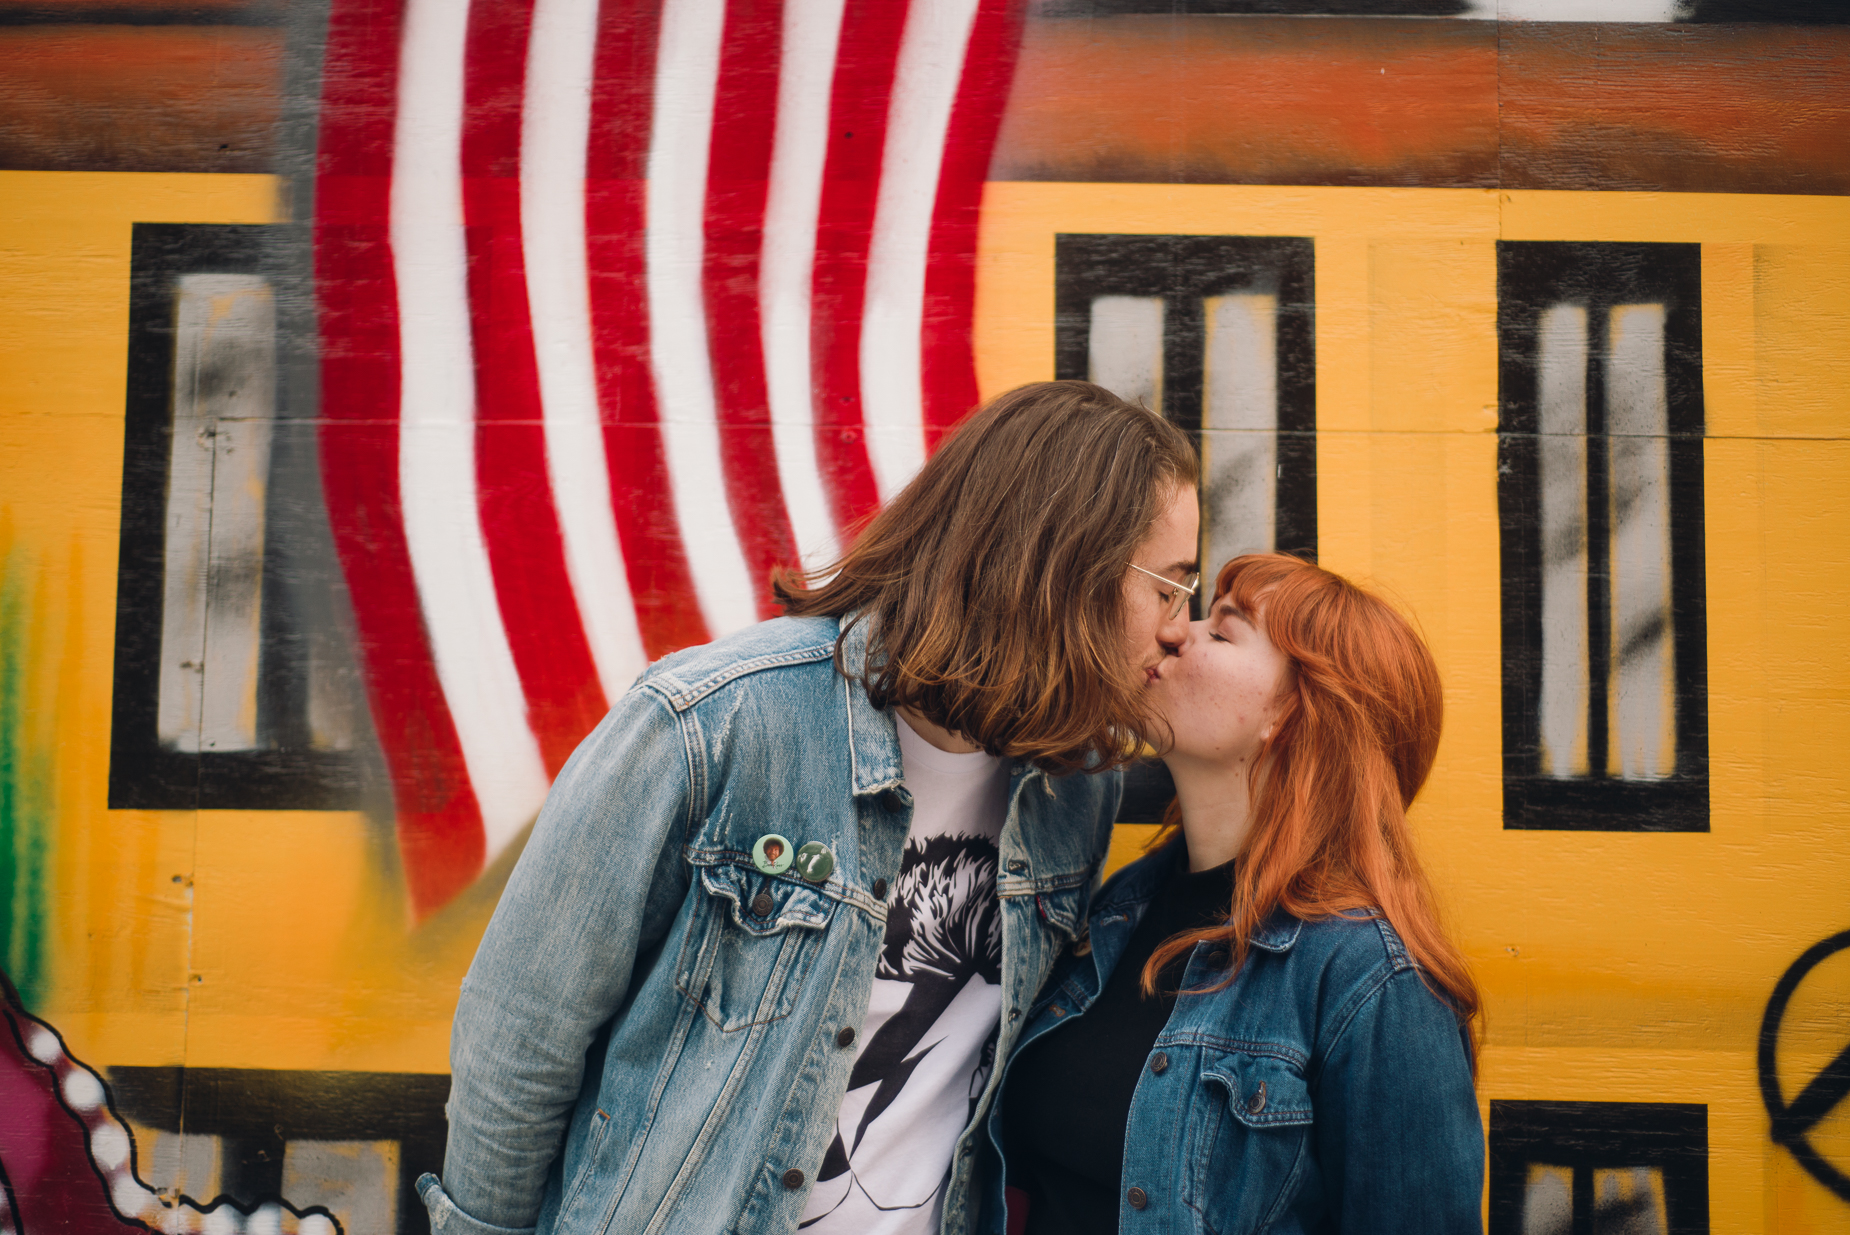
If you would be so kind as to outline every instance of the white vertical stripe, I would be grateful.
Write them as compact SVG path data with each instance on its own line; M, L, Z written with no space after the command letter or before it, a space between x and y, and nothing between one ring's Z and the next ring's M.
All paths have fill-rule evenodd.
M411 562L438 674L481 812L489 857L499 852L538 813L548 781L502 622L476 504L473 377L460 164L467 6L454 0L407 0L403 27L389 225L399 302L401 368L399 474L404 523Z
M1160 412L1162 403L1165 303L1161 296L1104 295L1092 298L1088 326L1088 379L1127 401Z
M523 256L542 407L549 480L561 527L566 565L580 618L606 699L615 701L647 664L614 518L605 441L601 427L591 327L587 261L585 180L599 5L597 0L536 0L530 30L522 117L520 198Z
M262 542L264 531L262 512L269 459L270 422L221 423L214 439L216 448L213 537L199 747L205 751L254 749L259 745L258 722L261 627ZM229 484L236 495L228 502L220 487ZM223 531L231 531L229 544Z
M923 304L931 228L947 132L979 0L912 0L904 27L888 121L869 257L859 367L869 453L881 501L888 500L912 478L924 460L922 345Z
M190 365L188 331L184 320L176 322L174 404L167 477L164 530L162 629L157 702L157 733L160 743L189 753L199 751L205 661L214 449L207 425L198 412L196 399L184 397Z
M1590 769L1587 741L1590 670L1588 611L1586 386L1588 353L1587 312L1583 306L1557 303L1542 313L1538 331L1538 431L1542 549L1540 735L1542 768L1554 778L1584 775Z
M831 90L845 0L785 0L775 133L763 234L760 279L761 326L768 396L780 483L801 560L809 569L825 565L839 551L840 541L827 504L816 450L811 362L810 309L816 237L829 136Z
M755 591L727 502L702 283L706 183L725 5L717 0L664 0L658 48L646 200L646 264L652 365L675 507L700 607L711 635L718 637L756 621Z
M260 275L199 273L179 277L175 302L172 447L169 461L157 730L161 742L187 752L248 750L258 746L258 706L265 513L276 375L274 299L268 280Z
M1573 1230L1574 1208L1574 1168L1530 1163L1524 1183L1520 1231L1526 1232L1566 1232Z
M1665 307L1660 304L1615 305L1610 313L1607 389L1610 508L1611 637L1612 645L1609 703L1610 765L1627 781L1668 777L1675 769L1674 678L1672 627L1667 393L1665 373Z
M1216 572L1224 562L1245 553L1269 552L1274 548L1277 474L1276 294L1249 292L1210 297L1204 301L1205 328L1203 391L1204 552L1201 559L1204 573Z

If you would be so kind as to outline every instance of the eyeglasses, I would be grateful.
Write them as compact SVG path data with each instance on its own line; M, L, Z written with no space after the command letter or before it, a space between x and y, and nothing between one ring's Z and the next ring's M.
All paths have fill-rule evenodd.
M1198 591L1200 575L1198 571L1190 574L1180 582L1132 563L1131 568L1159 581L1173 590L1162 594L1167 607L1163 618L1165 622L1174 620L1186 610L1189 601Z

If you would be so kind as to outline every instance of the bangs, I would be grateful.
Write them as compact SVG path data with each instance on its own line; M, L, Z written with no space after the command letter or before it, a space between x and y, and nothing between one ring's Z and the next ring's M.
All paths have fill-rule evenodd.
M1244 614L1255 615L1264 610L1268 637L1282 649L1285 645L1278 636L1290 623L1284 619L1296 612L1309 593L1329 584L1344 585L1342 580L1310 562L1285 554L1249 554L1229 560L1219 572L1211 605L1227 599Z

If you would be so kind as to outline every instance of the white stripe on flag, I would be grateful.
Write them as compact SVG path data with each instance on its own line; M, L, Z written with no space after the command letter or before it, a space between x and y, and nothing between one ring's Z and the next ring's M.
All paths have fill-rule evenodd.
M475 500L474 396L460 159L468 5L449 0L408 0L402 38L389 225L398 295L401 371L399 453L400 494L409 555L439 678L481 813L490 860L531 821L546 795L548 780L502 621Z
M647 664L614 517L605 442L601 426L591 327L587 261L585 179L598 23L598 0L536 0L530 30L521 130L520 195L523 256L542 407L550 487L561 528L566 565L578 611L606 699L616 701Z
M763 232L760 277L761 328L769 404L780 483L802 564L811 570L829 563L840 550L840 540L827 504L816 449L811 363L811 287L829 134L831 91L845 0L785 0L774 144Z
M757 621L755 588L732 520L723 468L702 282L706 183L725 4L713 0L663 0L646 193L647 285L652 365L674 503L701 611L711 635L716 638Z
M946 137L979 0L912 0L907 14L891 100L869 259L860 355L861 387L869 453L881 501L889 500L910 480L924 461L922 343L924 292L932 222Z

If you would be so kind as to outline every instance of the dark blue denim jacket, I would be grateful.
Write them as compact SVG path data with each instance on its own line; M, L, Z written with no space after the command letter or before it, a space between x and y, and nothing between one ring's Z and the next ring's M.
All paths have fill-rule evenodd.
M1181 996L1152 1049L1132 1099L1118 1199L1118 1229L1125 1234L1366 1232L1370 1235L1480 1233L1485 1146L1464 1037L1452 1011L1423 984L1400 939L1386 922L1358 915L1306 922L1279 912L1260 928L1241 972L1223 990ZM1120 871L1093 900L1088 954L1080 943L1057 965L1032 1008L1016 1051L1090 1009L1162 881L1185 851L1178 843ZM981 1232L1000 1235L1005 1228L1001 1097L989 1112ZM1181 990L1204 990L1226 976L1210 959L1226 946L1203 944L1188 959Z

